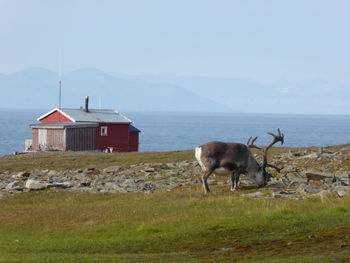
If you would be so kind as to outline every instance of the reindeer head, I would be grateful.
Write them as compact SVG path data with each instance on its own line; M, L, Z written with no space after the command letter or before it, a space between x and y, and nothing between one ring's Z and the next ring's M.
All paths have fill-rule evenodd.
M268 151L272 146L278 142L284 143L284 134L280 132L282 131L278 128L278 135L276 135L270 132L266 132L274 138L273 140L269 145L264 148L263 147L263 163L260 165L259 163L260 169L258 175L256 179L257 184L261 187L266 185L271 179L273 176L266 170L267 166L275 169L279 172L280 172L282 168L277 167L267 162L267 155ZM251 137L248 139L247 146L250 148L262 149L254 144L254 143L257 139L257 137Z

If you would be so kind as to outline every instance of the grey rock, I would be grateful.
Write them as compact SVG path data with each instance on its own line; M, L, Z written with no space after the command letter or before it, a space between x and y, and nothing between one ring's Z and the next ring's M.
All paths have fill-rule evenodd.
M331 196L333 194L331 190L327 189L329 190L323 190L317 193L317 197L318 196L322 198L325 198Z
M340 197L342 197L346 196L350 194L350 187L346 186L339 186L335 188L335 190L336 194Z
M171 170L172 171L167 171L166 175L172 177L177 176L181 176L181 173L179 171L175 171Z
M337 186L342 186L342 184L343 186L342 181L338 180L336 181L333 183L332 183L331 187L334 188L339 187Z
M297 168L296 167L292 165L287 165L289 166L285 166L281 171L281 172L286 173L290 173L297 172Z
M177 167L177 163L167 163L166 166L170 169L176 168Z
M87 175L81 174L80 173L75 175L74 174L74 179L80 181L91 181L90 177L86 176Z
M63 175L63 172L61 171L51 170L48 172L48 176L50 177L59 176Z
M57 182L55 182L49 185L51 187L60 188L67 189L65 188L70 188L74 186L71 182L65 182L61 183Z
M270 196L270 197L275 198L286 198L286 197L288 198L296 194L294 193L296 192L290 191L280 191L276 192L272 192Z
M8 183L5 189L8 190L22 190L23 188L22 182L21 184L19 181L12 181L14 182L10 182L9 185Z
M184 162L177 163L177 167L181 168L185 168L189 166L191 166L189 165L191 164L186 161L182 161Z
M308 159L314 160L320 157L320 153L316 152L315 152L308 154L301 157L299 158Z
M30 174L29 172L18 172L18 173L12 176L12 178L19 179L27 178L31 175Z
M162 179L164 180L153 181L152 184L154 185L155 189L169 189L167 190L173 189L177 187L181 186L181 183L176 182L175 180L167 179Z
M90 181L83 181L79 182L79 187L90 187L92 182Z
M350 171L337 171L335 174L335 175L337 178L348 179L350 178Z
M111 182L107 182L104 187L104 188L110 192L126 193L127 191L127 190L116 183Z
M308 186L304 183L303 183L299 184L300 185L296 188L296 192L300 193L301 194L306 194L305 187Z
M272 192L270 196L270 197L275 198L280 198L284 196L282 195L278 192Z
M324 172L313 169L309 169L311 170L308 170L304 173L307 179L310 180L315 180L313 181L319 180L317 181L323 180L327 178L332 178L334 177L333 173L328 172Z
M104 173L114 173L118 172L121 168L120 166L111 166L109 167L108 167L104 169L103 170Z
M334 150L329 148L328 148L322 148L321 151L322 154L330 154L339 153Z
M284 188L288 186L284 183L282 182L277 182L275 183L270 185L270 187L275 188Z
M49 185L48 183L32 179L28 179L25 184L25 188L29 189L30 190L37 190L46 189Z
M137 173L135 172L137 171L130 169L122 171L121 170L120 174L125 175L134 175Z
M304 187L304 189L306 193L318 193L324 190L326 188L320 187L315 187L308 185Z
M299 174L293 173L289 173L287 174L286 174L284 178L288 181L294 181L300 183L305 183L307 182L307 178L304 176L300 176Z
M259 191L257 192L242 194L239 196L244 197L259 198L263 197L264 195L264 193Z

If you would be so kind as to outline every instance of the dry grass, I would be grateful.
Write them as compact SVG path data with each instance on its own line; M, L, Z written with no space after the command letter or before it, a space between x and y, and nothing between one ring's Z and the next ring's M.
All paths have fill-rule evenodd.
M121 153L79 152L42 152L23 154L24 155L11 156L11 155L0 157L0 171L28 171L36 169L50 169L57 170L78 169L82 169L91 167L100 168L116 165L128 166L133 164L142 163L159 163L178 162L186 160L194 160L194 151L187 151L159 152Z
M115 165L127 166L140 163L162 163L186 161L194 160L194 150L188 150L186 151L158 152L145 152L123 153L113 153L87 152L43 152L31 153L14 156L9 155L0 157L0 171L30 171L36 169L51 169L56 170L79 169L90 168L88 167L103 168ZM307 150L313 150L318 151L321 149L316 147L300 148L293 148L275 147L270 150L270 155L286 152L293 152ZM350 145L341 145L337 146L328 147L336 150L350 148ZM259 152L254 149L254 154Z

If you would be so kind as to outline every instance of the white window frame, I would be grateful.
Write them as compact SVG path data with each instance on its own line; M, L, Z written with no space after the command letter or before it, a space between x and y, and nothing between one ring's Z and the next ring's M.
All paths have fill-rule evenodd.
M107 136L108 132L108 127L106 126L101 126L101 136Z

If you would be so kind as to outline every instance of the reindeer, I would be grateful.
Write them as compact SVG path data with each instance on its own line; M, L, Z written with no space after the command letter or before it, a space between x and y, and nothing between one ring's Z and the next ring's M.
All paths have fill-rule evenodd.
M260 187L265 186L272 176L271 174L266 171L267 166L276 169L279 173L282 168L279 168L267 162L267 155L268 151L275 143L279 142L284 143L284 134L278 128L278 136L268 131L268 134L274 137L273 141L263 149L263 163L260 165L256 160L250 149L251 148L262 149L254 144L257 138L250 137L247 142L247 144L235 143L227 143L216 141L209 142L195 148L195 156L202 169L202 182L205 193L210 192L207 181L208 177L215 171L225 170L231 173L231 191L236 191L238 188L240 176L242 173L251 179Z

